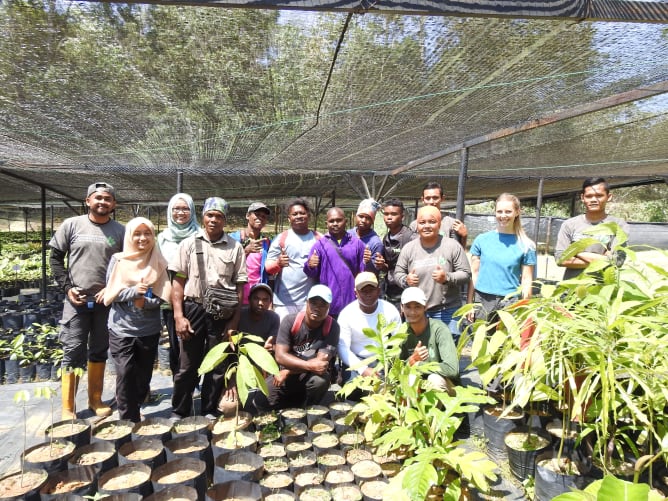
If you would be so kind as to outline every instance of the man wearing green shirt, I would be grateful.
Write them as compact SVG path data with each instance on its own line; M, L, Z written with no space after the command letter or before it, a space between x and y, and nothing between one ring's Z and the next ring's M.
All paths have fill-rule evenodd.
M457 352L451 332L446 324L438 320L427 317L426 312L427 299L423 291L416 287L409 287L404 290L401 297L402 310L406 319L408 336L402 347L401 360L407 360L411 366L424 361L437 362L439 366L438 371L427 376L427 380L435 387L454 395L453 387L459 380L459 364Z

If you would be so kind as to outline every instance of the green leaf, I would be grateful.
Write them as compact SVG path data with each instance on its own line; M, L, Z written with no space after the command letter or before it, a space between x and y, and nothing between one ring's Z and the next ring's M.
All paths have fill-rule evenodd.
M438 484L438 475L435 469L431 463L424 461L414 463L405 468L405 471L402 484L403 489L408 493L412 500L421 500L425 499L432 485Z
M262 345L254 343L245 343L241 349L242 352L245 351L253 362L263 370L268 373L274 375L278 374L279 368L271 354Z
M210 349L204 358L198 370L199 375L207 373L213 370L229 356L233 352L228 352L227 350L230 346L230 342L223 342Z

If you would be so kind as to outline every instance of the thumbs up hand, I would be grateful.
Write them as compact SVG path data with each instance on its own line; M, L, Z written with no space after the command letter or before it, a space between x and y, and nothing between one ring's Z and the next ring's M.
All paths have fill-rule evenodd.
M419 277L417 274L415 269L414 269L409 272L409 273L406 278L406 282L409 287L417 287L419 284Z
M409 360L410 365L414 365L414 364L428 359L428 348L422 345L421 341L419 341L414 350Z
M365 248L363 256L363 260L364 264L368 264L370 261L372 256L371 251L368 245L364 247Z
M278 261L279 266L283 268L289 266L289 257L284 246L283 246L279 249L281 249Z
M432 278L435 282L443 284L446 280L447 275L446 274L445 270L439 265L438 264L432 273Z
M318 255L316 250L314 250L314 251L310 258L309 259L308 264L309 268L314 269L318 267L320 263L320 259Z

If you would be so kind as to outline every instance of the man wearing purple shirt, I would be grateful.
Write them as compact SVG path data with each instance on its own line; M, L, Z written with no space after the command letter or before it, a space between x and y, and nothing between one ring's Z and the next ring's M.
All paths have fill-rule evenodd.
M376 213L381 204L370 198L362 201L357 209L356 218L356 227L348 230L349 234L356 236L370 249L372 258L378 255L382 256L384 252L383 244L380 238L373 228ZM366 266L366 270L377 274L379 270L375 266L375 264L372 259Z
M333 206L327 213L326 221L328 232L314 244L304 265L304 273L332 289L333 299L328 313L335 318L345 306L355 300L355 292L354 281L357 274L365 270L366 263L370 262L371 254L370 250L365 250L365 245L360 239L346 232L346 218L342 209Z

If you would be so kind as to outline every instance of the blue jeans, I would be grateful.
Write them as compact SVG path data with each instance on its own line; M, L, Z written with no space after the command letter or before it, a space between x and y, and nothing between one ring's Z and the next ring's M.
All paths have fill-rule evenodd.
M460 317L453 317L454 312L460 307L453 307L449 308L444 308L440 310L427 311L426 313L427 317L439 320L446 324L449 328L452 334L453 339L456 345L458 344L460 336L460 331L458 326L458 322L460 319Z

